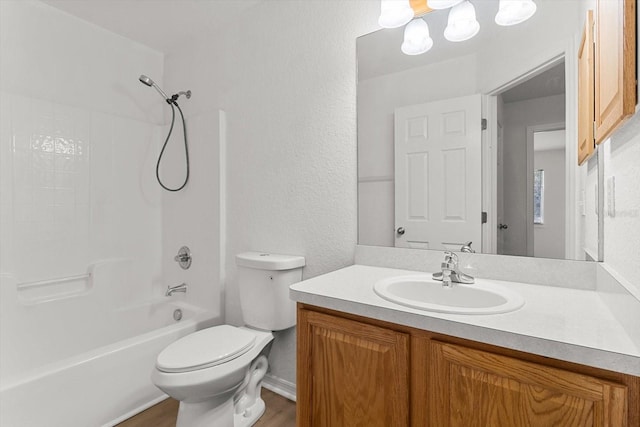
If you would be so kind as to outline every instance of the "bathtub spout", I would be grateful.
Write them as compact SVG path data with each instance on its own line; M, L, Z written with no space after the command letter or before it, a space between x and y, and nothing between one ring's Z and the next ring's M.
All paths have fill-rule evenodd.
M187 285L186 283L182 283L182 284L174 286L168 286L166 292L165 291L165 296L170 296L174 293L178 292L185 293L187 292Z

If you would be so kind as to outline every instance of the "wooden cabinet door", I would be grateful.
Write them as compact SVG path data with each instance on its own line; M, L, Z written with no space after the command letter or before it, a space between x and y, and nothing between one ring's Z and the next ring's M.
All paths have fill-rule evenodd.
M596 124L595 137L596 143L600 143L627 118L634 113L637 95L636 86L636 0L597 0L597 7L595 41L595 120Z
M406 427L409 423L409 338L408 334L311 311L298 309L297 427L334 427Z
M430 377L429 394L431 426L446 427L484 427L497 426L520 427L556 426L567 427L627 427L627 387L596 378L460 346L433 341L430 350Z
M584 31L578 54L578 164L581 165L591 156L594 150L594 61L593 28L594 24L593 15L593 11L589 10L587 14Z

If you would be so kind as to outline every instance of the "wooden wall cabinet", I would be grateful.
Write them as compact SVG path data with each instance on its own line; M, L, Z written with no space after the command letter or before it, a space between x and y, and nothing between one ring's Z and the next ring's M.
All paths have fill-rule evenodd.
M626 119L634 114L637 101L636 76L636 0L597 0L594 41L595 55L595 140L598 144L606 138Z
M640 427L640 378L533 355L525 353L306 305L298 304L298 341L297 426L365 427L376 426L448 427L527 426L595 427Z
M578 54L578 164L581 165L592 156L595 149L594 127L594 93L595 89L594 72L594 49L593 36L594 26L593 11L589 10L587 14L585 25Z
M578 164L584 163L594 151L594 144L599 144L612 134L625 120L634 114L637 101L636 44L636 0L597 0L595 18L592 11L588 12L582 39L578 53Z

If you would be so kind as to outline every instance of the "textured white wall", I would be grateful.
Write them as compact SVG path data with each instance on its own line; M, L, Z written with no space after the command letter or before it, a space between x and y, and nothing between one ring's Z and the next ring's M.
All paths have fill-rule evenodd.
M640 178L640 114L636 108L636 113L623 127L602 143L600 149L603 153L605 162L604 169L605 192L604 221L604 262L619 274L636 297L640 300L640 259L638 255L640 244L640 188L638 184ZM607 183L610 177L615 177L615 216L609 215L607 202L609 194ZM637 36L640 40L640 26L637 26ZM640 49L638 49L636 61L640 61ZM637 19L640 19L640 9L637 8ZM640 85L638 91L638 99L640 99Z
M640 185L640 167L640 113L636 113L629 123L620 131L604 142L602 148L605 157L604 176L605 203L604 208L604 261L627 281L632 288L636 296L640 300L640 260L638 256L640 244ZM612 177L615 181L615 194L610 199L610 190L608 182ZM614 198L615 207L613 210L609 201Z
M356 73L355 38L376 29L379 1L326 1L267 1L250 10L241 21L235 22L219 33L207 35L166 60L165 86L173 88L189 87L193 92L189 114L196 115L219 107L226 112L228 131L226 206L226 321L235 324L242 324L237 285L235 254L249 250L304 255L307 261L303 274L306 279L352 263L356 238ZM292 329L278 334L272 351L271 366L273 375L291 382L295 381L295 333Z

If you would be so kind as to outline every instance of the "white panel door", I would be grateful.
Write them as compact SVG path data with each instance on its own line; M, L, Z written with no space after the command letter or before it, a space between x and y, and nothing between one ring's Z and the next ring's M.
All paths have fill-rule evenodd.
M396 247L459 250L464 242L472 241L477 249L481 247L481 99L480 95L463 97L397 108L395 114L395 209Z

